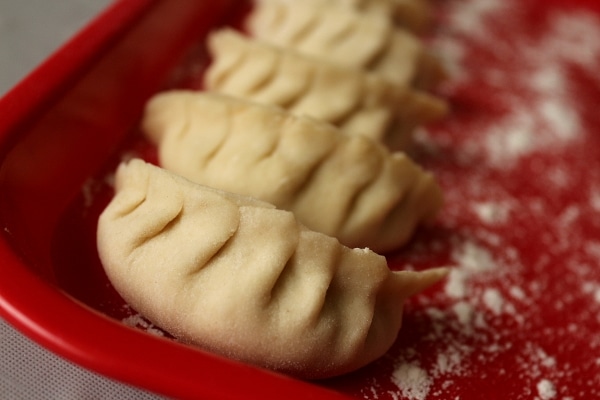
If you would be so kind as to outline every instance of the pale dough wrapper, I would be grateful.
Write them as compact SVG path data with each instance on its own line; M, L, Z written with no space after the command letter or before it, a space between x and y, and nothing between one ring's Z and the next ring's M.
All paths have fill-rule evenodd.
M101 261L111 282L127 303L155 324L181 340L238 360L305 378L322 378L342 374L359 368L384 354L395 340L401 325L403 303L405 299L437 282L446 274L446 269L392 272L388 269L385 258L365 249L351 249L340 245L336 239L309 230L296 221L292 213L277 209L266 203L201 186L139 160L133 160L118 167L116 175L116 194L98 220L97 245Z
M371 71L394 83L404 85L410 84L418 88L426 89L437 85L445 76L444 68L436 58L426 50L421 40L413 34L394 25L392 21L384 16L373 14L365 14L347 7L331 5L324 1L318 5L314 2L271 0L257 0L253 9L245 23L245 28L250 35L273 44L344 65Z
M423 33L431 28L434 17L433 7L430 1L426 0L327 0L329 4L340 5L350 7L368 13L375 13L388 16L390 18L400 26L416 33ZM311 0L321 2L324 0ZM295 0L298 1L307 1L305 0Z
M148 102L142 124L142 130L158 147L160 166L201 184L258 198L295 213L301 222L313 230L333 236L348 247L368 247L378 252L386 252L396 249L408 241L419 224L432 222L442 204L442 192L432 175L424 171L403 153L390 153L384 145L363 136L347 136L332 125L307 117L296 116L278 107L255 103L208 92L172 91L156 95Z
M230 29L222 29L212 33L208 39L209 53L212 61L205 75L205 88L210 91L263 103L278 105L295 114L310 116L334 124L349 135L364 135L383 142L392 150L406 150L410 148L414 128L443 117L447 112L447 103L432 95L407 86L391 84L377 75L353 68L327 62L250 38Z

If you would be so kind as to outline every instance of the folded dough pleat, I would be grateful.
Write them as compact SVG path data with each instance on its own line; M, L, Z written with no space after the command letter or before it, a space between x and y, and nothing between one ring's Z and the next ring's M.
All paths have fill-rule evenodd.
M394 250L408 241L419 224L431 222L442 204L442 193L432 175L424 171L403 153L391 153L382 145L366 137L345 135L333 126L311 118L296 116L278 107L263 105L212 93L185 91L172 91L158 94L148 102L142 124L143 131L158 147L160 165L193 181L209 186L258 198L295 213L298 218L311 229L335 237L348 247L368 247L381 253Z
M405 150L410 147L414 128L443 117L447 112L447 103L430 94L405 86L391 84L377 75L302 55L294 51L283 49L242 35L230 29L223 29L212 33L208 39L208 47L212 61L205 75L205 88L211 91L262 103L278 105L295 114L309 116L334 124L350 135L364 135L382 142L395 150Z
M416 33L425 33L432 27L434 18L434 12L432 3L428 0L383 0L394 4L392 11L394 21L401 26Z
M276 45L344 65L368 70L378 74L391 82L403 85L413 85L418 88L426 89L435 86L445 77L444 67L431 53L426 50L421 40L408 31L399 28L387 17L375 14L365 14L348 7L331 5L326 2L319 4L315 2L271 0L257 0L253 9L245 23L245 28L250 35Z
M429 0L328 0L328 4L350 7L365 13L373 13L386 16L390 18L397 24L403 28L418 33L424 33L431 27L434 16L432 4ZM310 0L313 2L322 2L322 0ZM298 1L307 1L305 0L295 0Z
M447 273L443 268L421 272L390 272L384 258L366 249L352 249L342 246L336 239L308 230L290 212L279 210L264 202L199 185L140 160L135 159L120 165L116 173L115 195L98 220L97 243L100 259L112 284L128 304L155 324L181 340L238 360L307 378L325 378L357 369L384 354L394 341L401 326L403 302L407 298L440 280Z

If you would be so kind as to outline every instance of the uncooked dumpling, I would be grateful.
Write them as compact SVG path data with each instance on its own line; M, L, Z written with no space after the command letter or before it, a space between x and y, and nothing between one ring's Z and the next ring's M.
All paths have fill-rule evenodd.
M424 171L403 153L391 153L381 144L363 136L347 136L331 125L311 118L295 116L278 107L262 105L212 93L185 91L174 91L158 94L148 102L142 124L143 131L158 147L159 162L162 167L201 184L258 198L295 213L301 222L313 230L333 236L349 247L368 247L378 252L392 251L407 242L418 225L432 221L442 203L442 193L432 175Z
M205 74L205 86L208 90L263 103L278 105L298 115L306 115L334 124L350 135L364 135L383 142L391 148L405 150L411 145L413 128L442 117L448 110L445 102L427 93L405 86L391 84L377 75L353 68L327 62L274 46L242 35L229 29L213 32L207 41L212 62Z
M320 3L300 1L258 0L246 21L245 27L250 35L273 44L344 65L368 70L379 74L391 82L404 85L411 84L418 88L429 88L436 85L444 76L443 68L438 60L425 49L422 41L409 32L395 26L389 18L374 14L365 14L347 7L330 5L325 2Z
M385 258L365 249L350 249L339 244L336 239L309 230L295 220L293 214L254 199L234 195L198 185L140 160L133 160L120 166L116 174L116 194L98 220L97 245L101 261L111 282L127 303L155 324L181 340L232 358L306 378L323 378L349 372L368 363L384 354L394 341L401 327L403 300L440 280L447 271L438 269L421 272L391 272L387 267Z
M425 32L431 26L433 18L433 7L429 0L327 0L329 4L341 5L354 8L363 12L372 13L376 13L382 15L386 15L396 22L399 26L417 33ZM324 0L310 0L322 2ZM295 0L298 1L307 1L305 0Z

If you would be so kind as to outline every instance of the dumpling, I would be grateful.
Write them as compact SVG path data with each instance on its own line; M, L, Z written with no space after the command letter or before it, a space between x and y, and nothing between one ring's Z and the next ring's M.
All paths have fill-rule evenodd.
M363 12L372 13L377 13L381 15L386 15L391 18L400 26L411 31L418 33L422 33L426 31L431 27L433 19L433 7L429 0L328 0L329 4L341 5L354 8ZM305 0L295 0L298 1L307 1ZM311 0L314 1L323 1L321 0Z
M392 272L388 269L385 258L365 249L350 249L339 244L336 239L310 231L296 221L292 213L280 210L260 201L200 186L143 161L135 159L120 166L116 173L116 194L99 218L97 232L97 245L101 261L111 282L127 303L155 324L181 340L238 360L305 378L325 378L357 369L384 354L394 341L401 326L403 302L410 296L430 286L445 275L446 269Z
M441 81L445 75L444 69L439 61L426 50L421 40L409 32L395 26L390 19L380 15L364 14L347 7L330 5L325 2L318 5L314 2L271 0L258 0L244 24L250 35L276 45L345 65L368 70L379 74L386 79L397 84L410 85L424 89L432 87Z
M427 0L388 0L396 6L393 10L393 19L401 26L417 33L422 33L431 28L434 18L434 11L431 1Z
M391 153L382 145L364 136L347 136L331 125L311 118L296 116L278 108L206 92L172 91L158 94L148 102L142 122L142 130L158 147L159 162L162 167L201 184L261 199L283 209L293 211L302 222L311 229L335 237L348 247L368 247L378 252L394 250L409 240L417 225L429 222L434 218L442 202L441 190L431 174L425 172L403 153Z
M223 29L211 34L207 42L212 61L205 75L205 89L212 91L263 103L278 105L296 114L310 116L334 124L350 135L364 135L383 142L392 149L405 150L410 147L413 131L415 127L442 117L447 113L447 103L429 94L409 87L391 84L377 75L332 63L266 44L240 34L230 29Z

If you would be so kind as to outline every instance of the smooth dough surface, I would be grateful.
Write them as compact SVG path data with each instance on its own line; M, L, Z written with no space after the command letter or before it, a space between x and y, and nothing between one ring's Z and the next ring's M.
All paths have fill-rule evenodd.
M299 220L311 229L337 238L345 245L351 247L368 247L378 252L395 250L409 240L417 227L434 219L442 203L442 193L433 176L422 169L403 153L391 153L381 144L366 137L345 135L332 125L311 118L296 116L277 107L258 104L217 94L188 91L172 91L158 94L148 102L142 124L143 131L158 147L160 165L195 182L220 189L258 198L295 213Z
M297 222L292 214L260 201L198 185L140 160L135 159L121 165L116 172L115 195L98 220L97 243L100 259L113 286L131 306L155 324L182 340L232 358L306 378L324 378L352 371L381 356L393 343L401 326L403 301L441 279L447 273L444 269L392 272L388 269L385 258L365 249L350 249L339 244L336 239L309 230Z
M437 85L445 76L444 69L440 62L425 49L422 41L410 32L397 27L390 19L378 14L366 14L348 7L320 2L269 0L257 0L253 9L246 21L245 28L250 35L279 46L344 65L368 70L378 74L391 82L403 85L412 85L418 88L426 89Z
M230 29L222 29L212 33L208 40L209 53L212 61L205 75L205 88L210 91L263 103L278 105L298 115L305 115L331 123L349 135L363 135L382 142L394 150L405 150L410 148L414 128L442 117L447 113L447 105L444 101L425 92L406 86L391 84L376 74L307 56L294 51L267 44L263 41L250 38Z

